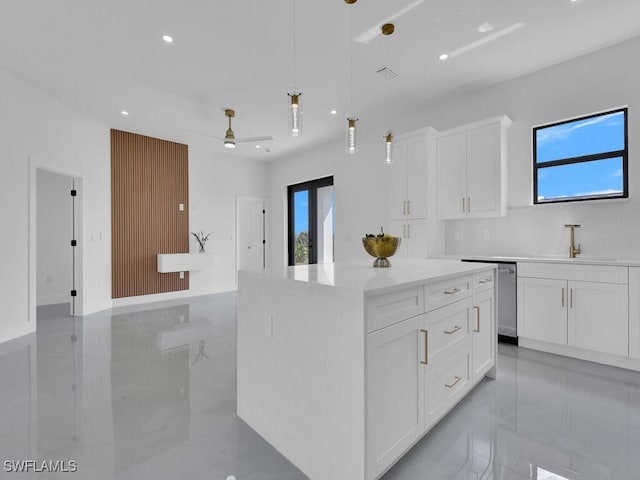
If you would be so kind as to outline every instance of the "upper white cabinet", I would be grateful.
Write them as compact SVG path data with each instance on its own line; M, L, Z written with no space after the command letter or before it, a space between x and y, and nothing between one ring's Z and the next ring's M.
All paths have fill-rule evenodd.
M429 127L413 132L397 136L394 140L394 163L389 165L390 185L390 215L392 220L422 219L429 217L427 212L428 206L428 167L429 145L433 143L437 132Z
M507 132L512 122L506 115L489 119L442 132L438 135L436 143L437 173L437 210L439 219L453 219L504 216L506 212Z

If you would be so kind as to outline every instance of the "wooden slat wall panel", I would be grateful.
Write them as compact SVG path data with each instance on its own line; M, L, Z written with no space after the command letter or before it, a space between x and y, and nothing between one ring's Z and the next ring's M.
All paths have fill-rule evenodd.
M179 278L179 273L157 273L157 253L185 253L189 251L188 196L188 146L181 144L111 129L112 240L112 298L119 298L189 289L189 277L186 271L184 280ZM184 204L184 211L179 210L180 203Z

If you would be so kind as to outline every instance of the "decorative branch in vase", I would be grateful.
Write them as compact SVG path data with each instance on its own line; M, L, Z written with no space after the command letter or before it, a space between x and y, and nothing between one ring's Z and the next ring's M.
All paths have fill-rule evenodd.
M199 232L191 232L191 233L196 239L199 245L199 253L205 253L205 245L210 236L213 232L208 233L210 234L205 235L202 230Z

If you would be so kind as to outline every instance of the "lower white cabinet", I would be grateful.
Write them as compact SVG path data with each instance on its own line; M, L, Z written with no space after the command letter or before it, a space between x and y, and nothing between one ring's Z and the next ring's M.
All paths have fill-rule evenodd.
M479 283L481 292L471 295L472 275L463 275L423 286L424 303L417 302L426 311L398 321L396 315L383 316L388 319L384 324L372 318L371 325L386 325L367 334L367 479L378 478L424 434L439 420L495 366L496 339L494 293L493 283ZM403 305L404 299L417 298L413 288L387 295L378 302L375 297L370 300L366 315L371 316L378 310L392 312L411 311L396 305ZM493 270L488 270L480 279L493 278ZM439 295L441 290L458 294ZM467 290L462 289L459 285L467 285Z
M474 383L478 382L495 364L495 339L497 335L495 328L495 301L494 290L491 288L473 296L472 329L471 335L472 341L472 360L473 370L472 378Z
M534 278L520 277L517 284L518 292L518 319L520 323L518 326L519 334L525 337L560 344L567 344L567 319L566 296L567 282L563 280Z
M522 269L519 264L518 271L525 274L518 277L518 328L521 336L529 339L584 349L585 352L596 352L626 357L630 355L629 291L627 267L596 266L590 265L568 265L524 264Z
M413 444L424 431L423 380L422 366L417 359L424 356L424 346L422 328L424 321L424 313L369 334L367 341L367 360L369 367L367 390L368 402L367 418L368 430L368 471L375 476L382 472Z
M629 270L629 358L640 360L640 267L630 267Z

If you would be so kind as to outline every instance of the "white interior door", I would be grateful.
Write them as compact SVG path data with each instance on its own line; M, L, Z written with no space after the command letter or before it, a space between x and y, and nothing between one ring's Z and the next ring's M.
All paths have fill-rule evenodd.
M237 216L236 220L237 230L237 269L247 271L256 271L265 268L266 264L266 203L263 198L238 196L237 201Z

